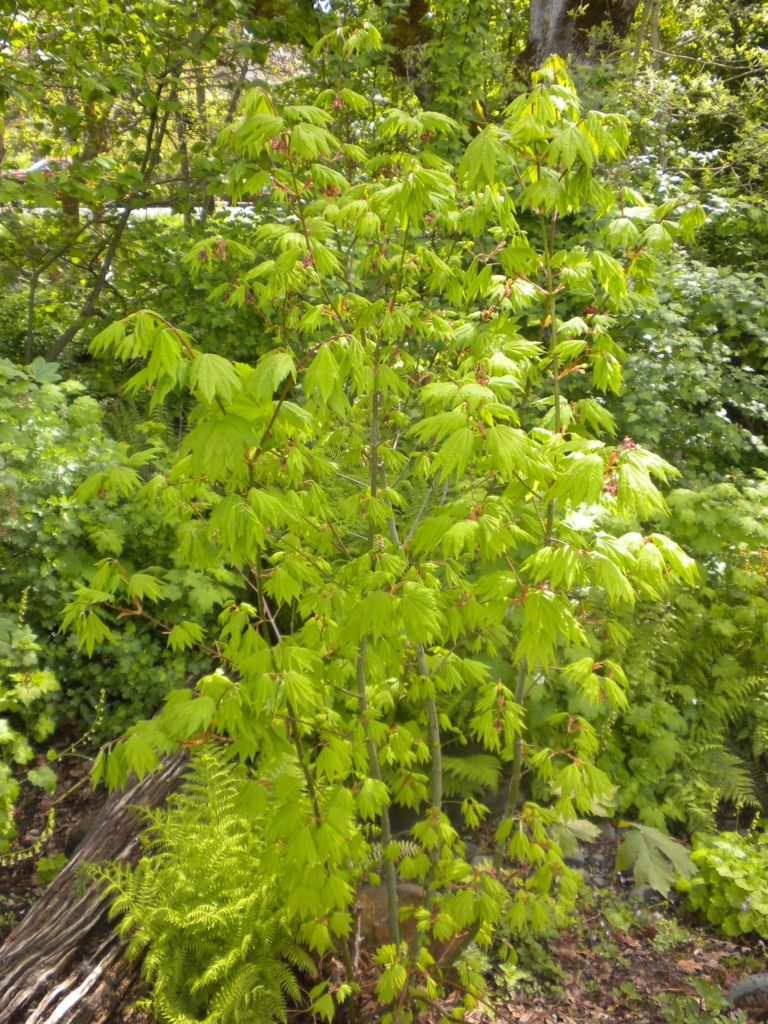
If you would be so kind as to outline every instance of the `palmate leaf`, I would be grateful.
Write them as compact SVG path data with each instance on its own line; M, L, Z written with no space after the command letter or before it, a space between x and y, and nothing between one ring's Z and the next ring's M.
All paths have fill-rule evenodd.
M626 294L626 279L623 267L615 258L599 250L594 250L591 255L591 262L599 282L605 289L612 299L617 300Z
M388 593L381 591L374 591L363 599L356 610L356 616L359 626L361 636L370 633L375 639L388 634L392 628L394 613L393 603Z
M185 436L180 452L182 456L191 453L195 474L201 476L206 476L212 481L225 478L236 466L243 463L245 446L254 446L258 443L259 435L252 425L242 417L229 413L224 416L206 420L197 426Z
M164 373L172 382L176 381L183 360L181 342L177 334L167 328L158 332L155 337L151 355L147 367L147 379L151 382L157 381Z
M622 571L620 565L610 557L599 552L593 552L592 557L594 561L594 583L602 585L605 589L609 603L612 607L623 601L630 605L634 604L636 596L633 587Z
M419 438L424 441L433 437L435 442L439 442L466 424L466 415L463 410L457 409L449 412L439 413L433 416L427 417L410 428L409 434ZM430 390L431 385L424 389L422 393L425 401L444 401L448 398L453 399L458 390L452 382L446 385L441 385L436 389Z
M653 533L651 537L652 542L662 551L673 571L677 573L682 580L691 585L695 584L699 577L699 572L695 560L685 553L676 542L662 534Z
M549 146L548 155L549 163L554 164L561 162L567 169L571 169L577 158L581 158L588 168L594 164L595 152L592 144L587 136L574 124L565 128L555 136Z
M523 570L530 572L535 582L540 582L547 577L552 587L570 589L576 583L581 583L587 580L580 552L572 546L564 543L555 547L542 547L524 563Z
M567 597L547 589L533 589L527 594L524 604L524 619L522 633L518 648L518 655L527 655L529 664L538 663L546 666L553 661L558 642L562 642L567 646L571 643L582 645L584 641L584 636L580 626L571 613Z
M256 550L264 545L264 530L257 514L249 503L234 494L225 497L214 507L209 519L209 535L218 542L227 553L228 557L236 564L244 557L251 562L256 558Z
M474 431L467 427L461 427L452 434L444 443L433 461L431 469L432 474L442 471L443 479L455 471L457 479L464 473L473 455L476 440L480 438Z
M581 456L581 453L576 453L566 461L566 470L551 488L546 497L546 501L558 499L568 499L573 507L583 502L591 503L597 502L602 493L604 473L605 469L602 457L596 453Z
M664 896L668 894L678 875L688 879L695 874L697 869L690 857L688 848L679 842L649 826L633 823L626 823L630 828L618 849L616 860L616 871L627 870L634 864L634 873L636 884L641 885L646 883Z
M169 647L174 651L178 651L193 647L194 645L202 640L204 635L204 630L199 624L192 622L184 621L174 625L170 631L167 642Z
M620 462L618 470L618 507L623 512L635 511L640 517L646 517L653 511L659 511L666 514L667 508L663 495L654 484L646 467L639 461L632 459L625 459Z
M498 425L486 431L486 444L494 465L498 467L508 479L514 478L516 472L520 472L526 468L528 459L532 449L531 442L522 430L503 425Z
M444 625L444 619L441 611L439 594L435 591L416 583L406 582L403 588L403 595L398 606L398 614L406 631L411 639L416 642L428 643L437 635Z
M640 243L646 246L651 252L656 253L661 251L667 254L671 248L674 239L672 235L665 224L659 223L653 223L648 226L640 238Z
M460 557L465 547L470 556L474 552L477 541L477 535L480 524L474 520L460 520L452 525L443 536L442 540L443 556Z
M54 384L61 379L61 375L57 373L59 367L59 363L53 362L48 362L42 357L39 356L27 366L27 370L31 378L38 384Z
M130 735L123 746L123 755L128 769L134 771L141 782L146 773L151 773L158 763L157 754L138 729Z
M85 646L90 658L97 643L115 642L115 638L111 630L101 618L97 611L92 610L93 605L112 600L112 593L91 591L79 585L75 591L75 600L65 606L61 627L62 631L74 630L78 640L78 647Z
M155 567L150 567L143 571L133 574L127 582L127 589L130 596L142 600L146 598L156 601L162 598L166 591L165 583L157 577L157 573L162 571Z
M262 817L267 807L267 792L264 786L255 780L245 782L234 806L235 810L250 822L256 821Z
M541 176L526 187L519 197L520 206L526 206L536 209L543 209L547 214L556 208L562 213L566 212L568 204L568 194L566 188L561 182L558 175L542 169Z
M108 471L95 474L87 478L77 489L72 496L71 501L75 504L85 503L103 491L113 496L120 495L126 497L130 496L138 490L142 483L142 478L133 468L126 466L116 466Z
M333 151L338 149L338 142L331 133L324 128L306 122L294 124L290 132L290 145L291 153L311 160L316 159L320 153L329 158Z
M279 136L284 127L285 123L282 118L270 113L260 112L248 115L245 119L236 129L234 135L234 141L241 145L246 151L255 154L260 151L270 138ZM257 92L253 91L249 96L255 96Z
M444 134L451 134L459 130L456 122L446 115L435 112L421 112L417 115L410 114L400 109L390 108L386 113L385 120L379 125L378 130L382 138L391 138L402 132L410 137L428 132Z
M185 740L196 734L205 730L210 724L216 713L216 704L210 696L201 696L190 699L169 702L163 712L162 716L163 726L175 740Z
M459 166L459 178L465 180L467 187L471 188L494 183L497 177L496 169L498 165L509 164L509 157L504 147L490 128L486 128L472 140L465 151Z
M57 778L55 773L49 766L45 765L39 768L30 770L27 774L28 781L33 785L43 789L49 794L54 792L56 785Z
M234 367L230 361L212 353L204 353L196 358L191 364L189 377L190 381L190 386L198 392L205 402L211 403L217 397L226 402L230 402L233 391L241 390L241 382Z
M100 332L95 335L89 346L89 352L92 354L98 354L107 350L110 346L115 345L123 340L130 323L126 318L112 323Z
M694 229L702 225L706 219L706 214L700 203L696 202L687 210L681 215L678 222L681 236L687 241L692 239Z
M275 352L260 359L255 369L247 379L245 389L247 393L252 394L258 400L269 398L285 380L289 375L295 377L295 366L292 358L287 352Z
M302 383L303 389L308 398L316 388L323 403L327 402L335 387L339 374L339 367L328 344L323 344L305 373Z

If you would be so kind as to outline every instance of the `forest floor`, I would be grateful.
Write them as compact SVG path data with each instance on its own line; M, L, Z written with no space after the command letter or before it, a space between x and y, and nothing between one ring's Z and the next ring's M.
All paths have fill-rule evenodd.
M613 844L604 841L580 847L580 868L586 880L572 926L546 941L527 941L519 946L517 964L488 963L489 997L469 1015L469 1024L595 1024L611 1020L639 1024L698 1024L746 1018L735 1014L726 1000L727 990L743 975L768 971L768 950L760 940L742 938L737 942L725 940L679 907L643 886L638 892L631 878L612 875ZM49 863L58 854L70 855L90 826L107 796L102 783L94 793L87 780L88 760L70 759L60 775L56 793L41 801L39 791L26 794L17 806L18 846L29 847L43 831L49 807L56 803L55 829L43 852ZM0 869L0 943L44 890L44 879L36 877L34 857ZM126 1008L114 1016L112 1024L149 1019ZM297 1009L291 1013L292 1024L309 1024L311 1018ZM362 987L371 993L375 979L372 967Z
M586 894L572 927L545 943L532 943L520 950L516 967L500 966L492 974L490 1008L472 1015L472 1024L495 1018L518 1024L582 1024L603 1021L681 1024L708 1024L712 1021L738 1017L725 997L732 985L744 975L767 971L765 949L760 945L738 945L717 936L667 902L643 903L609 889ZM615 920L630 919L618 929L610 924L606 913Z
M41 791L27 785L22 787L21 796L13 810L18 834L11 850L23 851L33 846L41 835L45 827L49 811L53 806L55 814L53 832L40 855L45 858L42 870L59 856L60 863L71 854L84 837L107 798L106 788L102 782L94 791L90 784L89 775L92 762L89 758L69 756L62 766L57 766L58 783L54 794L41 796ZM33 856L18 861L14 864L0 865L0 944L41 894L50 878L36 876L37 857Z

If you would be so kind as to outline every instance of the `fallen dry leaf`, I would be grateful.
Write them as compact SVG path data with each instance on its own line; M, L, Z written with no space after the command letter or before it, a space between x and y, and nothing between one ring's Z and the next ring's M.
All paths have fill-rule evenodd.
M677 969L684 973L691 974L696 973L703 969L705 965L701 962L693 960L682 960L676 963Z

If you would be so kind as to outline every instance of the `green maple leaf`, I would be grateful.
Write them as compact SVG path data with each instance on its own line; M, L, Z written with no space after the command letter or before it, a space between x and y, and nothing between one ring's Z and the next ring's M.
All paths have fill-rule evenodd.
M204 631L198 623L184 621L173 626L169 634L167 643L170 648L175 651L179 651L191 647L202 640Z
M176 381L182 360L180 340L173 331L166 329L159 332L156 336L148 365L149 379L153 381L158 379L163 371L172 381Z
M581 132L577 126L573 125L566 128L556 135L550 144L548 154L550 163L557 163L559 158L568 170L572 167L578 156L589 168L593 165L595 156L593 148L588 138Z
M672 838L649 826L629 822L631 830L626 835L617 852L616 863L616 870L625 870L634 866L635 881L639 885L646 883L665 897L671 889L677 874L690 879L697 871L686 847Z
M527 459L531 449L530 441L522 430L503 425L499 425L487 430L486 437L487 448L494 462L504 473L508 477L513 477L516 471L523 471L527 464Z
M241 391L241 382L231 362L213 353L206 353L197 357L192 363L190 369L190 384L193 389L197 390L203 399L209 403L217 396L225 401L230 401L233 391Z
M135 597L141 600L148 598L151 600L158 600L165 595L165 584L148 570L146 571L133 574L128 581L128 592L130 596Z
M176 739L183 740L203 731L209 726L216 713L216 705L213 699L207 696L203 696L190 700L168 704L163 714L167 729Z
M213 480L221 479L238 464L242 463L244 446L255 446L258 442L259 437L251 424L243 418L230 413L222 418L212 419L202 422L186 435L181 450L181 456L192 453L195 474L206 475Z
M360 629L360 635L371 633L376 638L386 635L391 626L393 613L392 602L389 594L383 591L375 591L370 594L359 604L356 614Z
M566 463L567 468L552 487L546 497L546 501L567 497L574 507L585 501L589 503L595 502L601 497L605 469L602 457L598 454L592 453L581 457L570 457Z
M319 391L321 399L325 404L335 387L339 372L338 366L328 344L323 344L304 375L303 386L305 394L309 397L316 387Z
M459 166L459 179L466 179L467 186L471 188L477 185L493 184L496 180L496 170L497 164L508 163L508 156L503 146L490 129L485 129L472 140L465 151Z
M620 263L613 257L599 250L594 250L591 255L591 262L599 282L613 299L617 299L626 294L626 280L624 270Z
M295 366L292 358L287 352L275 352L262 358L248 378L246 384L246 392L253 395L257 401L271 397L283 381L290 375L295 376Z
M145 738L138 732L134 732L126 741L123 746L123 754L125 762L129 769L135 772L140 781L144 778L144 775L150 773L158 763L158 759L154 751Z
M430 642L443 626L444 622L439 606L439 595L434 591L415 583L409 582L403 586L404 593L398 607L398 612L403 625L411 639L417 642Z
M549 172L542 170L540 177L525 188L520 197L520 206L528 206L534 209L543 208L548 214L556 207L563 213L565 209L566 199L566 189L560 181L558 176Z
M454 432L441 447L432 465L433 473L442 468L444 478L448 476L455 470L457 479L464 473L472 457L475 441L478 436L469 427L462 427Z
M266 810L268 801L267 792L263 785L255 780L249 780L244 783L241 791L235 803L235 810L250 822L257 820L262 817Z

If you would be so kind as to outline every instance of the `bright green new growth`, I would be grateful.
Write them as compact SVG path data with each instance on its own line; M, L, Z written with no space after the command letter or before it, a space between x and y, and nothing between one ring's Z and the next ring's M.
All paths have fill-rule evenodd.
M147 309L107 328L91 346L143 364L128 387L150 389L155 405L176 388L188 389L196 402L176 465L141 486L131 468L83 485L83 502L104 486L163 507L178 531L180 559L204 574L226 566L239 574L252 599L227 606L212 637L194 623L164 621L167 581L156 565L130 572L109 556L68 607L65 622L88 648L113 636L113 615L151 617L175 648L201 648L219 664L195 689L171 692L162 715L131 728L127 739L99 758L95 774L118 786L132 769L141 776L180 743L226 742L230 754L252 762L258 779L248 789L251 813L263 816L262 869L278 877L292 934L318 954L333 949L345 962L348 982L334 994L341 1003L356 984L349 956L354 890L370 873L372 838L382 838L391 942L380 950L379 998L407 1016L433 1001L454 962L470 1007L483 982L463 955L472 942L545 930L572 906L580 878L565 866L553 831L612 805L612 782L594 763L600 746L594 726L570 706L561 707L532 734L526 728L526 704L533 688L566 675L584 704L604 707L609 718L626 706L620 613L640 600L657 600L674 581L694 582L695 563L662 532L627 530L628 516L643 522L666 507L656 484L677 474L668 463L627 438L614 447L600 438L614 427L599 394L569 398L569 381L589 371L596 392L619 388L621 350L614 338L623 316L648 300L658 253L701 218L674 200L654 209L628 189L613 190L597 169L623 154L627 135L622 117L583 112L560 62L552 59L508 110L503 126L487 128L469 144L457 168L444 155L455 124L442 115L391 109L374 125L381 152L370 160L359 142L372 125L364 96L322 93L314 105L280 106L261 89L250 92L230 141L241 159L230 177L233 197L252 196L262 212L249 247L213 236L186 257L193 274L215 261L228 267L232 285L211 296L254 305L278 345L254 366L230 362ZM445 798L460 777L491 782L503 772L510 780L493 866L506 877L470 867ZM395 875L424 883L428 893L411 946L399 942ZM397 863L388 815L391 804L427 808L412 833L420 849ZM331 54L378 43L373 28L324 40ZM587 225L583 239L561 244L557 223L578 214ZM471 826L488 814L479 799L467 797L461 811ZM523 771L535 782L538 801L519 801ZM324 993L315 1012L332 1017L335 998ZM430 940L449 943L436 963ZM473 757L458 767L464 745Z
M694 848L691 856L699 873L691 881L679 880L677 888L686 893L685 907L701 912L713 924L730 936L753 933L768 939L768 836L762 828L745 836L735 832L723 833L717 836L694 836Z
M112 898L110 916L119 919L118 933L130 937L127 953L133 960L143 954L142 976L153 983L153 995L148 1005L160 1024L184 1024L191 1020L213 1024L246 1020L258 1023L286 1019L286 995L298 1000L300 993L289 963L314 976L316 967L311 958L291 940L289 925L282 904L279 878L264 869L262 858L264 847L260 818L247 818L238 802L243 792L244 771L234 771L216 751L206 750L194 757L180 792L163 811L145 812L146 830L142 837L147 852L135 869L116 866L93 867L91 874L105 885L105 893Z

